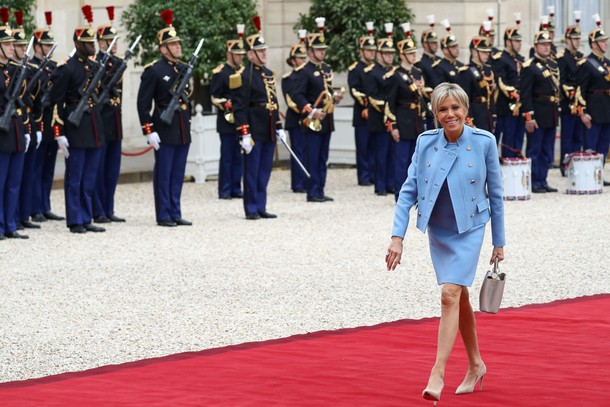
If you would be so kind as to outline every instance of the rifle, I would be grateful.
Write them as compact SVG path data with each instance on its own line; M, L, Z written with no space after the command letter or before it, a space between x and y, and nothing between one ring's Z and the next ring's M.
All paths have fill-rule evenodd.
M52 88L52 84L51 82L47 82L46 86L42 89L42 92L40 98L40 103L43 109L47 107L51 106L50 96L50 92ZM73 57L76 52L76 48L73 48L69 55L68 59Z
M16 111L16 107L15 105L20 98L21 94L21 86L26 76L28 55L32 47L34 38L33 36L30 41L27 49L21 61L21 64L18 75L13 77L9 85L5 96L7 100L7 103L4 108L4 112L0 118L0 128L3 132L7 132L9 129L12 117Z
M131 46L126 53L119 66L115 71L112 77L109 81L102 85L102 90L98 98L97 103L104 104L106 103L109 97L109 94L122 77L127 67L127 63L129 59L135 55L134 52L135 48L141 39L143 35L139 35Z
M77 105L76 109L69 114L68 121L73 125L77 127L79 126L86 108L88 108L88 102L90 98L94 98L94 100L97 104L97 99L94 95L98 85L106 73L107 63L110 57L110 51L114 45L118 38L118 36L116 36L104 54L95 73L89 82L85 90L81 90L81 97Z
M57 46L55 43L48 54L44 56L34 76L30 80L25 90L24 95L29 95L37 84L38 81L44 72L45 68L53 54L53 53Z
M192 55L190 61L185 66L175 81L171 91L172 97L165 110L161 113L160 118L165 124L170 125L172 121L175 112L179 107L179 102L183 92L191 77L192 77L194 64L198 58L199 52L205 40L202 38Z

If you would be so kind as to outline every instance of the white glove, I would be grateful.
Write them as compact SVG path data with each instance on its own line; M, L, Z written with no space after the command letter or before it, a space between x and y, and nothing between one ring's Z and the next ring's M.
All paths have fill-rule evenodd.
M30 141L31 143L31 138L30 134L26 133L24 134L25 140L25 150L23 151L27 152L29 147Z
M254 144L250 134L249 134L242 136L241 145L246 154L248 154L252 151L253 147Z
M160 147L161 140L157 132L152 132L146 136L149 144L156 150L158 150Z
M37 141L36 146L36 150L39 147L42 139L42 132L40 131L36 131L36 139Z
M275 131L279 139L284 143L286 143L287 139L286 140L286 135L284 129L279 129Z
M56 140L66 159L69 158L69 149L68 151L69 144L67 138L63 135L57 138L56 139Z
M309 113L307 117L310 119L314 117L313 116L317 113L316 112L320 110L321 109L315 108L314 107L310 113Z

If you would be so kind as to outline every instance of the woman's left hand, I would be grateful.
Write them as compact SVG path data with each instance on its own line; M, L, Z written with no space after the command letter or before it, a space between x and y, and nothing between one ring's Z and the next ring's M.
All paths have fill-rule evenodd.
M490 265L493 265L496 257L498 258L498 262L500 262L504 260L504 250L502 246L494 246L490 262Z

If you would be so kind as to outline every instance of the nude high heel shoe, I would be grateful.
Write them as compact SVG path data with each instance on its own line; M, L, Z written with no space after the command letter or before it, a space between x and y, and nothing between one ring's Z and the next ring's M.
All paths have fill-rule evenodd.
M433 377L430 377L428 384L425 390L423 391L422 396L424 399L434 401L434 406L440 399L441 393L443 389L444 385L444 381L442 379L438 378L435 383L431 383Z
M456 395L472 393L473 392L477 382L480 380L480 390L482 390L483 384L483 379L486 373L486 367L483 362L480 366L474 381L467 382L465 378L461 385L457 388L455 393Z

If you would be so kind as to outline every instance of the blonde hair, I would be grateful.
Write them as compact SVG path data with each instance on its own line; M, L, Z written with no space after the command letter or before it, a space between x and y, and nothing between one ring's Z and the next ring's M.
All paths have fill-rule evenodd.
M436 120L436 115L438 107L447 97L453 97L464 110L467 114L469 107L469 98L465 91L458 85L453 83L443 82L436 86L431 96L431 106L435 121L436 126L439 127L440 123Z

